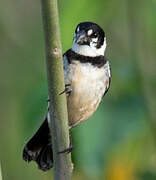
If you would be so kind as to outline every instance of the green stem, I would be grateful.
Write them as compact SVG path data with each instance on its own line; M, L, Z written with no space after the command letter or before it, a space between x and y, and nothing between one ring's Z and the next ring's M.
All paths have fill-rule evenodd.
M65 154L58 154L58 152L67 149L69 146L69 139L68 122L67 107L66 98L65 94L59 95L59 93L63 91L65 87L64 84L64 78L62 58L62 53L60 36L59 23L58 13L57 0L41 0L43 20L44 29L45 37L46 55L47 69L48 85L48 89L50 101L50 120L49 124L52 140L53 147L54 167L54 180L70 180L72 175L72 169L71 154L63 153Z

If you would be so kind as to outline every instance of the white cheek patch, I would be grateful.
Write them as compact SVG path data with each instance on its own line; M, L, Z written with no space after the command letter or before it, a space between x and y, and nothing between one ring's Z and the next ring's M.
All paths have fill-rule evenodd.
M98 38L92 38L92 42L91 40L90 45L92 48L95 48L97 45Z
M87 35L90 36L93 32L93 30L91 28L89 31L88 29Z
M85 56L95 57L100 55L104 55L104 54L106 47L106 39L105 37L103 45L98 49L96 47L96 42L91 42L90 45L91 46L85 45L80 45L76 43L73 41L72 50L77 53ZM96 38L94 38L95 40L96 41Z
M95 43L98 41L98 38L92 38L92 42Z

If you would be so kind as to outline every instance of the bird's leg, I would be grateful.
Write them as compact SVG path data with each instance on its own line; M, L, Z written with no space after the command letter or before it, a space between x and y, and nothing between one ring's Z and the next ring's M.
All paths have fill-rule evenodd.
M70 140L69 148L63 150L58 152L58 154L64 153L68 153L72 152L72 151L74 147L72 142L72 138L70 134L70 138L69 136Z
M60 93L58 94L61 95L65 93L68 95L70 95L71 91L72 91L71 86L71 84L65 84L65 88L64 91L63 91Z

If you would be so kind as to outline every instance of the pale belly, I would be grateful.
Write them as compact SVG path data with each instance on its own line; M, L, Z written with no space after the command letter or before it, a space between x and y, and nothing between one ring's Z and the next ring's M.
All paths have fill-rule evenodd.
M73 127L86 120L91 117L96 110L101 100L102 99L99 99L95 96L87 95L90 97L87 97L82 94L73 93L67 100L68 112L69 126L72 127Z
M72 91L70 95L67 98L68 113L69 125L71 127L73 127L86 120L95 112L102 98L105 91L106 84L107 78L106 80L103 69L101 73L99 70L99 74L96 70L95 73L91 68L91 73L90 71L87 75L86 69L84 72L82 67L80 68L76 68L70 79L70 82Z

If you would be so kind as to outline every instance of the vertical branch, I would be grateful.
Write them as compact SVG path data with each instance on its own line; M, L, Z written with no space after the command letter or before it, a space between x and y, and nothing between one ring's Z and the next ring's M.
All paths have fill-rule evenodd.
M2 174L1 163L0 164L0 180L2 180Z
M54 179L61 180L70 180L72 175L72 171L71 154L63 153L65 154L58 154L58 152L69 148L69 142L68 121L66 99L65 94L59 96L59 93L63 91L65 87L64 84L64 77L63 70L62 55L60 35L58 13L57 0L41 0L42 12L45 37L46 55L47 69L48 85L48 89L50 101L50 119L49 126L51 134L52 139L54 163Z

